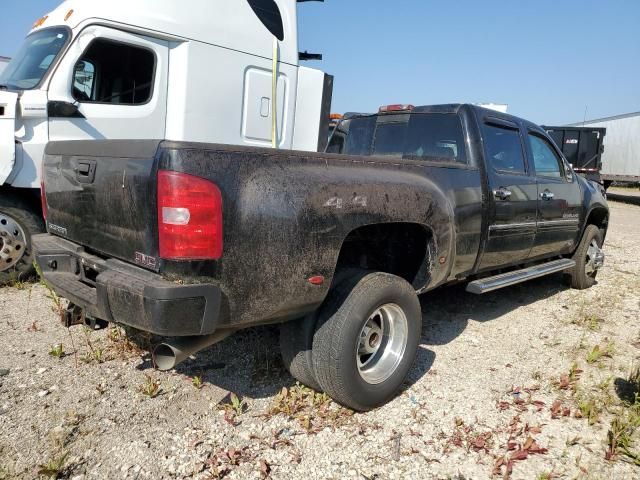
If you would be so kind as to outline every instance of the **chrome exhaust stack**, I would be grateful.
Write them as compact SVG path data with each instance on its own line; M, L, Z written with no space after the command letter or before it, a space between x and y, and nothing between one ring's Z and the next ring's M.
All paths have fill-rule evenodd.
M172 369L194 354L225 339L235 332L235 330L222 330L211 335L205 336L197 336L177 338L168 342L157 345L152 353L152 357L155 367L161 371L167 371Z

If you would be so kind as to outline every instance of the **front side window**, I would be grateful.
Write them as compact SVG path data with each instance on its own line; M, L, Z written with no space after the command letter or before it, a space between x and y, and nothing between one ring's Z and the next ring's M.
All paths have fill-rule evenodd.
M92 43L75 66L72 92L75 100L85 103L102 103L124 105L138 105L145 104L151 99L155 72L155 54L148 49L103 39L99 39Z
M487 160L492 167L499 172L521 174L525 173L525 162L522 147L521 137L518 130L509 128L485 124L483 128L485 149Z
M41 82L69 39L69 31L64 28L50 28L38 31L28 36L18 53L11 61L0 77L0 84L12 89L27 90L36 88Z
M440 162L451 162L465 164L467 163L462 125L458 116L454 114L414 114L409 122L404 158Z
M562 178L562 175L560 165L563 163L555 151L547 141L537 135L529 134L528 137L534 161L535 169L538 176L557 178Z

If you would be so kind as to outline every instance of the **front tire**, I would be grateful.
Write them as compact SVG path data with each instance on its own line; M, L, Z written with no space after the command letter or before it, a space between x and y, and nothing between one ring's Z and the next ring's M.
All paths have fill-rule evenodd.
M599 257L602 253L601 250L603 243L603 239L602 232L594 225L588 225L584 233L581 241L573 257L576 262L576 267L570 271L570 283L572 288L580 290L591 288L596 282L596 278L601 261Z
M322 390L343 405L357 411L367 411L385 404L397 393L405 379L415 359L422 328L422 315L419 301L413 287L400 277L380 272L370 273L363 272L337 286L320 311L314 337L312 354L315 376Z
M20 199L0 194L0 285L5 285L16 281L25 280L34 275L33 261L34 259L31 240L33 235L45 232L44 220L25 202Z

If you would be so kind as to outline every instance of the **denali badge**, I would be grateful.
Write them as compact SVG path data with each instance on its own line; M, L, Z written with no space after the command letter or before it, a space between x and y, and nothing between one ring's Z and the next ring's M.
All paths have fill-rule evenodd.
M142 253L136 252L135 257L135 262L140 265L149 268L156 268L157 262L156 258Z
M50 232L55 233L62 236L67 236L68 232L66 228L50 223L49 224L49 228Z

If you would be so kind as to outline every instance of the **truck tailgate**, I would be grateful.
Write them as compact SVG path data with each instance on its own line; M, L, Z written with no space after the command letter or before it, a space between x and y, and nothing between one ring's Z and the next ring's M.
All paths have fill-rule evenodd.
M155 259L158 253L156 193L156 155L160 141L93 141L50 143L47 147L43 168L43 182L47 203L47 226L50 233L71 240L98 254L112 256L157 271L158 265Z

